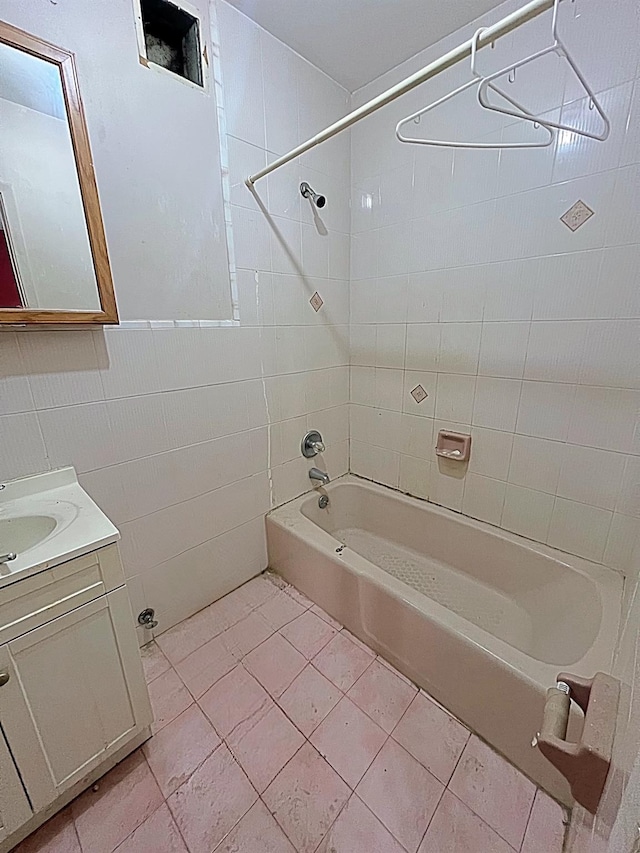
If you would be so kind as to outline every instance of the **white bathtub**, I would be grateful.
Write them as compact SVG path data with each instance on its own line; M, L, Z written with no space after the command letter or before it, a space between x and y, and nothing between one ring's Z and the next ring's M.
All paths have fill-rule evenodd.
M610 672L618 630L623 580L615 572L348 474L325 488L331 502L326 510L318 507L318 493L308 494L272 512L267 519L269 565L407 675L555 797L571 805L569 790L563 778L530 744L540 726L546 691L562 669L590 677L597 671ZM581 722L576 715L572 725L574 735Z

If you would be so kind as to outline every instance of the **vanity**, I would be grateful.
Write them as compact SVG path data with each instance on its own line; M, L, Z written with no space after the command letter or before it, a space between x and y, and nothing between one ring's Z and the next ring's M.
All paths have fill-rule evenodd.
M73 467L0 484L0 853L5 853L149 737L152 714L142 668L135 628L117 545L119 533L77 482Z

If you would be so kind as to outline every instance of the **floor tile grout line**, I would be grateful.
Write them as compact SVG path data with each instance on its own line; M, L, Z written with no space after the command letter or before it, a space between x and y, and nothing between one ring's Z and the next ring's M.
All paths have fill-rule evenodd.
M225 648L229 655L236 661L236 665L241 665L246 657L270 639L276 634L280 634L291 645L295 648L285 636L281 634L281 630L289 624L290 624L304 614L299 614L291 620L285 623L281 628L273 629L273 626L265 619L271 632L267 637L247 652L243 653L239 656L231 649L225 646ZM214 636L192 651L184 658L177 662L177 664L181 664L196 652L201 650L206 645L216 639L223 637L225 633L241 624L249 616L254 613L257 612L262 605L260 605L252 610L244 617L237 622L225 629L220 633ZM200 697L196 697L181 677L175 665L170 664L186 688L193 697L194 701L197 702ZM233 670L229 670L214 681L207 689L205 693L219 681ZM254 679L255 677L245 666L244 668Z
M366 709L362 707L349 695L351 691L370 669L373 664L378 661L379 656L377 654L374 659L364 671L344 694L348 698L373 722L380 728L390 737L394 734L393 733L419 693L419 688L411 681L411 686L415 691L409 704L400 717L396 722L389 733L383 728L379 721L374 718Z
M262 797L262 795L277 777L293 759L304 746L306 742L310 742L306 736L297 726L294 721L290 719L286 713L269 693L268 695L274 706L282 712L299 734L303 737L304 741L293 754L277 772L267 785L262 793L259 792L259 796ZM220 736L223 742L227 747L237 763L242 767L240 760L236 756L231 744L227 739L232 733L226 737Z
M354 791L353 796L357 798L360 803L366 808L369 813L373 815L376 820L383 826L388 833L397 843L399 847L406 851L407 849L405 846L396 836L386 824L382 818L376 814L357 791ZM420 842L422 844L422 838Z
M142 744L140 750L147 764L152 775L156 782L165 801L175 794L191 777L194 773L198 771L207 760L224 744L228 746L224 740L217 731L201 707L195 702L194 702L163 728L165 728L195 706L203 715L211 727L218 738L219 742L209 754L204 758L190 771L189 775L181 784L166 797L161 787L159 779L157 778L146 753L144 747L152 738Z
M524 829L522 840L518 849L520 850L524 844L531 819L533 812L534 805L537 798L538 791L538 787L536 786L527 817Z
M253 807L260 799L260 796L253 784L248 778L246 774L233 755L232 756L233 760L238 766L240 770L246 778L248 783L256 795L256 799L252 803L241 815L229 830L218 843L213 850L212 853L215 853L215 851L219 850L222 844L229 836L244 818ZM183 837L183 840L187 849L188 853L192 853L191 849ZM174 821L178 827L179 832L180 831L179 824L174 820ZM167 805L171 811L168 801ZM216 749L214 752L218 750ZM173 811L172 814L173 817Z
M467 737L464 745L460 752L460 754L457 759L445 787L449 787L450 784L461 761L473 734L470 730L465 727L465 729L467 732Z
M309 664L320 652L321 652L336 635L336 634L342 632L336 630L324 643L321 648L314 652L311 658L307 658L306 654L295 646L292 642L286 635L282 634L283 629L292 624L306 614L310 612L309 608L302 613L295 617L292 621L287 623L276 631L279 633L293 645L299 653L303 655ZM312 614L314 615L330 628L332 627L318 616L316 614Z
M296 853L298 853L297 849L295 845L285 829L277 819L275 815L271 810L266 802L260 794L259 799L275 822L281 831Z
M165 634L169 633L173 628L176 628L183 624L190 619L192 619L215 605L218 601L222 601L226 596L224 596L211 604L204 607L200 610L190 616L186 619L174 626L173 626L166 631L154 638L149 642L156 642L164 656L169 662L171 666L175 669L176 665L181 663L205 645L215 639L222 636L225 633L232 628L236 627L239 624L250 615L256 612L265 604L272 600L276 596L272 596L264 601L255 606L251 607L249 611L243 616L239 619L217 633L213 635L199 645L182 658L173 662L169 658L163 650L161 646L157 641ZM272 632L263 642L271 638L274 634L279 632L280 628L272 629ZM282 625L281 628L293 621L297 618L303 614L300 614ZM156 676L149 684L156 680L160 676ZM308 608L303 611L307 613ZM272 628L271 623L268 627ZM260 577L263 575L259 575L256 577ZM290 595L289 598L293 598ZM263 643L259 643L260 646ZM246 582L250 583L251 581ZM241 589L242 587L237 588ZM161 673L160 675L165 674ZM254 647L257 648L258 646Z
M410 753L408 749L398 742L390 734L385 743L390 739L403 751L405 752L425 770L429 776L431 776L442 789L442 790L438 798L437 804L418 845L416 852L422 843L437 809L444 795L444 793L448 788L432 771L427 768ZM388 830L403 848L405 847L389 828L387 827ZM378 819L386 826L381 818Z
M349 796L340 810L338 814L332 822L326 833L323 835L318 844L318 848L326 836L330 829L334 824L350 800L356 793L355 789L371 766L375 760L375 759L390 737L385 731L386 736L384 741L380 748L376 753L355 786L351 786L332 765L325 756L323 756L317 747L310 741L311 734L316 731L324 720L328 717L331 712L336 706L329 711L325 716L312 731L309 736L305 735L298 727L293 720L292 721L286 712L279 704L277 700L263 687L263 688L269 697L280 710L284 713L287 718L296 729L300 733L304 740L304 741L301 745L296 751L278 771L265 788L263 792L258 794L259 799L263 802L270 814L277 820L270 810L263 798L263 795L270 786L275 780L279 776L295 757L300 751L307 744L315 751L322 760L326 762L337 775L344 783L348 787L350 792ZM228 738L223 737L216 729L216 732L231 754L236 762L242 767L232 748L227 739ZM346 697L346 693L342 691L335 685L331 682L334 687L341 693L341 699ZM287 838L289 839L294 847L293 842L289 837L284 829L278 821L278 824ZM307 663L308 667L312 665L309 660ZM255 787L252 782L252 786ZM318 850L317 846L315 849ZM238 665L242 665L241 663ZM380 820L379 818L376 819Z
M280 704L279 700L293 683L296 679L304 670L304 669L296 676L288 687L283 692L280 697L274 697L259 681L243 664L242 661L238 662L238 666L241 666L246 673L262 688L275 707L281 711L287 719L307 742L309 742L311 746L315 746L310 742L310 736L307 736L299 727L293 719L289 716L284 708ZM215 727L213 723L209 720L211 724L216 732L216 734L220 737L221 741L225 743L234 757L235 759L235 754L227 738L233 733L231 731L228 736L223 736ZM313 730L314 731L318 728L321 723L328 715L332 711L329 711ZM194 700L200 709L205 715L209 719L205 711L201 707L198 700ZM276 775L277 776L281 771L289 762L294 756L292 756L279 771ZM307 662L304 668L306 669L306 666L311 666L311 662L307 661ZM300 748L293 754L295 755L304 744L302 744ZM214 682L214 685L219 682ZM236 726L233 731L238 727ZM269 784L274 780L272 779ZM341 690L340 692L344 695ZM218 679L219 681L223 679ZM226 676L222 676L223 678ZM276 778L274 775L274 779Z
M458 723L467 733L467 738L451 772L448 782L444 782L418 758L412 754L406 746L399 741L394 735L397 728L404 717L418 697L421 694L418 692L388 737L394 741L394 743L402 748L441 784L447 788L461 759L467 744L469 741L472 733L461 721L449 714L451 719Z
M84 853L83 848L78 829L74 815L71 807L73 802L73 799L66 808L68 808L75 835L78 843L78 849L83 853Z
M158 640L175 628L178 627L188 620L193 619L200 614L204 612L213 605L208 605L170 628L166 631L153 638L153 642L155 642L163 653L165 657L173 668L178 664L182 663L187 658L196 651L200 649L205 645L220 636L228 630L234 627L245 618L252 613L256 611L258 607L252 609L244 616L235 622L218 632L214 634L193 649L186 655L175 661L171 661L167 654L164 651ZM224 599L218 599L219 602Z
M293 720L290 719L290 718L284 709L280 704L278 700L282 697L274 697L267 689L267 693L271 699L280 710L284 713L287 718L301 735L304 737L306 742L307 742L320 754L319 750L317 749L310 739L311 736L324 721L329 715L333 709L333 707L321 721L317 724L309 735L309 736L305 735L298 727ZM365 669L357 679L351 684L347 690L343 690L332 682L331 679L328 679L332 684L341 694L341 699L337 701L341 701L342 698L347 697L345 698L350 698L348 695L349 692L362 677L370 668L375 661L376 661L379 656L376 654L370 661L366 668ZM464 747L459 756L458 759L449 779L449 782L445 785L445 789L449 789L449 785L457 767L460 762L465 751L470 741L472 733L468 730L469 734L467 740ZM269 639L275 635L273 634L280 633L282 629L282 628L286 627L286 625L290 624L302 615L302 613L297 616L285 623L281 628L277 629L266 639L261 642L263 643L257 644L259 645L254 648L257 648ZM397 740L393 737L393 732L397 726L400 721L398 721L394 727L394 728L391 733L389 733L385 732L386 738L381 748L386 744L389 738L392 738L396 744L406 751L407 751L409 755L411 755L406 748L401 745L403 744L399 744ZM338 633L342 633L343 631L347 631L346 637L351 640L350 632L344 627L346 626L342 626L340 630L329 639L323 648L324 649ZM357 703L354 703L363 713L377 725L381 728L377 722L377 721L372 718L366 711L365 709L361 708L360 707ZM525 834L526 836L526 831L530 817L533 806L533 803L535 799L535 792L533 797L529 812L529 814L527 818L527 822L525 826ZM377 756L379 754L380 750L378 750L378 751L372 760L367 767L360 780L357 782L358 785L366 773ZM307 665L313 665L313 660L321 653L322 649L321 648L311 660L307 660L305 657L306 662L305 667L305 669ZM223 740L229 750L234 757L234 760L238 760L235 758L235 754L228 743L226 739L223 738ZM253 608L250 612L250 613L254 612L266 602L262 602L262 603ZM485 823L487 822L481 816L476 814L473 809L470 809L477 817ZM332 768L335 772L337 772L333 766L324 756L321 756ZM286 642L288 642L295 650L295 646L289 641L287 639L284 635L281 635ZM238 659L238 665L243 665L242 660L248 655L244 655L239 661ZM243 667L247 673L248 672L254 679L255 677L247 668L243 666ZM289 686L285 689L281 695L284 695L284 692L286 692L286 689L288 689L295 680L295 677ZM235 624L229 627L233 627L238 624L242 621L242 619L238 621L240 622L233 623ZM416 697L415 696L414 696L410 704L410 706L414 702ZM433 776L434 775L428 768L424 768ZM307 612L311 609L308 607L302 612ZM489 824L487 824L492 830L498 832ZM198 703L198 699L194 697L193 697L196 704ZM443 784L438 778L434 776L440 784ZM350 786L349 786L351 790L355 792L355 789ZM268 601L272 600L273 596L270 598L266 600ZM468 808L470 808L465 802L464 805ZM284 767L286 764L280 769L280 773ZM339 775L341 779L343 778L338 772L338 777ZM217 681L213 684L217 683L217 682L222 679L217 679ZM456 796L452 790L451 793L455 796ZM499 832L497 834L501 837L502 837ZM274 776L274 780L276 778L278 774L277 773L275 778ZM347 784L345 779L342 780ZM269 784L274 781L272 779ZM193 695L190 690L190 695ZM457 720L457 718L453 717L452 718ZM506 839L502 838L507 843ZM266 690L262 684L261 686ZM419 691L415 694L418 695ZM404 713L409 709L407 708ZM352 698L350 701L354 702L353 701ZM299 751L298 749L295 754ZM220 634L216 636L221 636ZM524 839L524 834L523 836L523 841ZM274 586L278 586L276 585L274 584ZM246 616L242 618L246 618ZM230 629L226 629L224 630L228 630ZM165 724L165 725L169 725L167 724L169 723ZM536 785L536 789L537 791L537 787ZM442 796L443 795L441 795L440 800ZM211 639L215 639L215 636L214 638ZM206 642L205 644L202 645L206 645ZM246 654L250 654L250 651L249 653ZM224 677L223 675L221 678ZM420 763L421 765L421 762L417 762ZM353 644L356 645L356 643ZM296 651L298 651L297 648ZM258 683L260 683L259 680ZM198 707L200 707L199 704ZM300 674L299 672L298 675ZM296 678L298 677L297 675ZM214 729L215 731L215 726ZM288 761L287 764L289 763Z
M315 751L322 761L324 761L328 764L323 756L319 752L313 744L303 735L305 738L305 742L298 748L294 754L283 766L274 777L259 797L264 804L267 809L278 825L293 847L297 850L296 846L292 838L291 839L286 830L278 820L275 813L271 812L271 809L263 798L264 794L273 783L284 770L307 744L310 747ZM347 799L347 803L353 793L352 789L348 785L350 793ZM321 844L325 837L326 833L320 838L319 844ZM334 768L330 768L335 772ZM333 821L331 825L332 826L335 821ZM343 778L339 777L341 779Z
M442 708L430 696L422 691L413 683L409 681L410 686L415 691L409 703L389 733L362 707L348 694L370 669L374 662L384 660L365 644L361 644L373 655L367 664L364 671L345 689L341 688L314 666L315 659L338 634L344 632L347 639L352 639L354 645L361 643L355 638L354 640L345 626L341 626L314 655L310 660L303 654L282 633L283 629L312 609L313 603L305 606L303 602L296 599L292 594L288 596L300 606L302 611L279 627L272 630L268 637L260 642L255 649L267 642L277 633L304 658L304 666L278 698L269 692L244 664L244 660L254 649L237 657L229 651L235 662L231 670L215 680L202 695L212 688L237 667L241 667L253 679L259 684L269 700L270 708L276 707L300 735L302 739L302 743L294 753L278 770L265 788L262 794L258 791L246 772L231 746L229 740L231 732L225 737L220 734L200 704L202 697L196 698L183 682L174 664L169 661L160 647L157 648L168 663L168 668L150 681L148 685L154 683L157 679L173 670L178 677L179 681L185 688L192 700L189 705L173 718L164 723L158 733L177 720L190 709L195 706L206 718L213 731L220 741L206 757L198 762L196 767L190 769L186 779L170 794L166 797L152 768L143 746L138 750L142 759L162 798L162 802L133 829L126 838L121 840L118 845L111 853L117 853L118 848L126 841L161 808L162 804L166 804L171 815L171 819L177 828L185 846L189 850L186 840L169 805L169 800L202 766L213 755L217 752L222 744L227 749L232 760L247 780L256 797L250 807L243 813L220 841L216 844L215 850L219 850L224 841L256 804L259 800L274 819L286 838L289 838L285 829L271 812L262 796L283 771L307 744L313 751L332 771L346 786L349 792L345 800L322 837L314 848L317 853L331 829L355 796L382 826L389 832L392 837L397 838L386 824L366 803L357 792L358 787L390 739L420 765L435 779L442 789L426 828L420 840L418 847L423 844L433 820L441 805L445 791L449 791L451 795L482 823L504 841L508 848L516 853L521 851L529 830L535 804L540 793L542 797L542 789L530 780L529 781L533 787L533 793L523 830L522 840L516 850L508 840L490 823L467 804L465 800L453 791L450 786L454 776L471 742L472 737L478 737L446 709L442 709L448 716L462 726L466 734L466 739L449 777L447 783L443 783L433 772L420 761L404 746L395 739L394 733L421 693L438 707ZM374 724L384 733L385 737L380 747L368 763L366 768L359 778L353 785L345 780L331 763L312 742L311 738L320 725L324 722L343 698L347 698ZM339 696L338 701L313 728L308 735L301 731L297 725L280 703L282 697L296 680L309 666L326 679ZM269 596L266 600L254 605L250 605L248 611L238 620L218 634L197 648L201 648L213 639L222 636L225 632L238 625L266 603L273 600L275 596ZM76 821L70 808L69 813L80 849L83 849ZM514 771L521 775L517 767L500 756ZM274 583L274 587L284 594L288 594L286 590ZM497 755L500 755L490 745L486 744ZM396 839L403 849L407 849L400 841ZM481 743L487 743L480 738ZM390 673L395 674L391 668ZM273 625L268 625L271 630ZM293 841L289 839L295 848Z
M179 826L175 820L168 803L168 798L165 798L161 791L163 798L162 802L139 824L135 828L125 839L123 839L111 853L118 853L118 851L126 841L130 840L134 834L164 806L166 807L169 812L171 819L177 830L185 846L185 848L188 852L188 848ZM152 773L151 767L150 772Z
M365 708L363 708L349 696L350 692L360 680L364 677L371 667L380 657L377 653L375 656L370 662L364 671L360 675L352 685L345 691L343 690L328 679L337 690L342 694L341 698L348 697L352 703L361 711L379 728L387 735L387 738L392 736L393 732L408 709L415 699L419 692L419 688L413 682L409 682L408 686L409 686L415 690L415 694L412 698L409 704L398 721L396 723L393 728L391 732L388 732L380 726L380 723L369 714ZM337 633L341 633L344 630L349 630L344 627L346 626L342 626L333 636L329 638L322 648L318 650L314 656L310 659L307 659L307 664L312 666L312 662L331 641L335 637ZM311 734L315 732L334 709L336 706L333 707L314 728L307 739L310 739ZM301 614L294 618L291 622L287 623L279 629L277 633L282 633L283 628L288 624L291 624L299 618L305 614ZM275 699L277 704L285 714L290 721L298 728L293 720L290 719L285 709L281 707L277 699ZM390 674L396 678L399 677L391 670L389 670ZM348 639L351 639L351 632L348 632ZM314 667L314 669L322 675L322 673ZM310 608L306 608L308 609L303 612L309 612ZM303 732L300 733L304 736ZM286 636L285 639L289 639ZM322 676L325 677L327 676ZM277 697L280 698L282 697ZM385 742L386 744L386 739ZM424 768L427 769L429 768Z
M384 747L387 743L390 737L388 734L384 733L385 737L384 741L374 755L364 771L353 787L333 765L326 756L322 755L320 751L309 738L309 742L329 765L348 786L354 795L356 793L356 789L360 784L369 770Z
M142 745L132 754L139 754L159 791L162 801L155 809L136 825L132 831L113 848L109 853L117 853L118 848L127 840L153 815L166 803L164 795L142 749ZM74 826L79 843L80 849L85 853L85 849L80 838L75 819L71 813ZM89 790L93 790L94 786L99 784L104 777L112 771L108 771L104 776L99 778ZM123 758L116 766L116 767L127 759ZM81 794L72 801L72 803L82 795ZM87 849L86 853L91 853Z
M468 810L485 825L508 846L510 850L514 851L514 853L519 853L519 849L514 848L512 844L505 839L500 832L496 829L484 818L480 815L447 785L445 789ZM524 835L523 837L523 844L524 842Z
M446 792L448 790L447 786L443 786L443 788L438 798L436 805L432 814L428 822L424 832L420 840L416 849L416 853L420 848L424 841L429 831L429 829L433 821Z
M172 666L168 659L160 647L156 642L155 638L139 647L141 651L148 646L155 645L158 650L168 665L167 669L148 680L145 674L145 682L147 687L156 680L167 672Z
M215 726L204 709L200 704L200 700L196 700L196 703L202 712L209 721L221 741L226 744L229 749L235 757L235 753L233 751L229 742L230 737L243 722L247 720L241 720L225 737ZM267 695L267 697L273 701L272 697L270 695L246 668L239 662L236 667L212 685L200 698L201 700L209 690L217 684L225 677L235 670L236 668L241 667L245 673L255 680L258 685L264 690ZM250 719L253 717L256 712L251 715Z
M513 850L517 853L519 852L512 846L510 842L504 837L500 831L495 828L484 818L450 788L448 784L445 788L483 823L486 825L498 836ZM524 834L522 840L520 847L524 841ZM525 775L520 772L521 771L516 771L521 775ZM513 767L517 770L514 765L508 764ZM528 823L529 816L527 819L527 825ZM526 834L526 827L525 829L525 836ZM535 793L534 798L535 800ZM452 776L453 779L453 773ZM537 786L536 789L537 792Z
M197 700L193 696L191 692L184 683L176 669L172 665L169 670L166 671L154 681L158 681L162 676L167 675L172 670L180 682L180 684L188 693L191 699L189 705L169 720L166 720L160 727L153 730L153 726L157 725L155 718L152 722L152 732L151 737L154 737L162 731L179 717L183 713L195 704L197 704Z
M314 849L314 853L317 853L326 838L333 827L336 823L340 816L346 809L351 800L355 795L355 791L348 785L350 792L348 796L324 834Z

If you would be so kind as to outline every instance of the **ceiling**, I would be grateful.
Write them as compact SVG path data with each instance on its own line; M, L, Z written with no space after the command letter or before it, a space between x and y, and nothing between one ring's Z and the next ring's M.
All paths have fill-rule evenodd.
M228 0L235 6L269 32L291 47L350 91L354 91L410 57L498 5L503 0Z

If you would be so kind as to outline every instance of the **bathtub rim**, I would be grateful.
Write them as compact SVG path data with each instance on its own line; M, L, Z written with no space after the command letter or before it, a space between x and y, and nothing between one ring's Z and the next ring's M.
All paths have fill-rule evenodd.
M559 671L569 669L577 675L591 676L597 671L612 672L622 609L624 577L613 569L561 551L446 508L352 474L345 474L322 488L330 495L331 491L348 484L379 494L513 543L527 550L558 562L568 569L587 576L595 585L601 599L602 617L595 640L582 658L571 664L554 664L538 660L472 623L394 577L364 557L347 547L302 512L303 504L317 499L319 491L308 492L272 510L267 516L267 523L275 523L320 552L325 557L342 563L344 568L386 590L426 618L434 619L443 630L455 631L519 677L546 689L553 683Z

